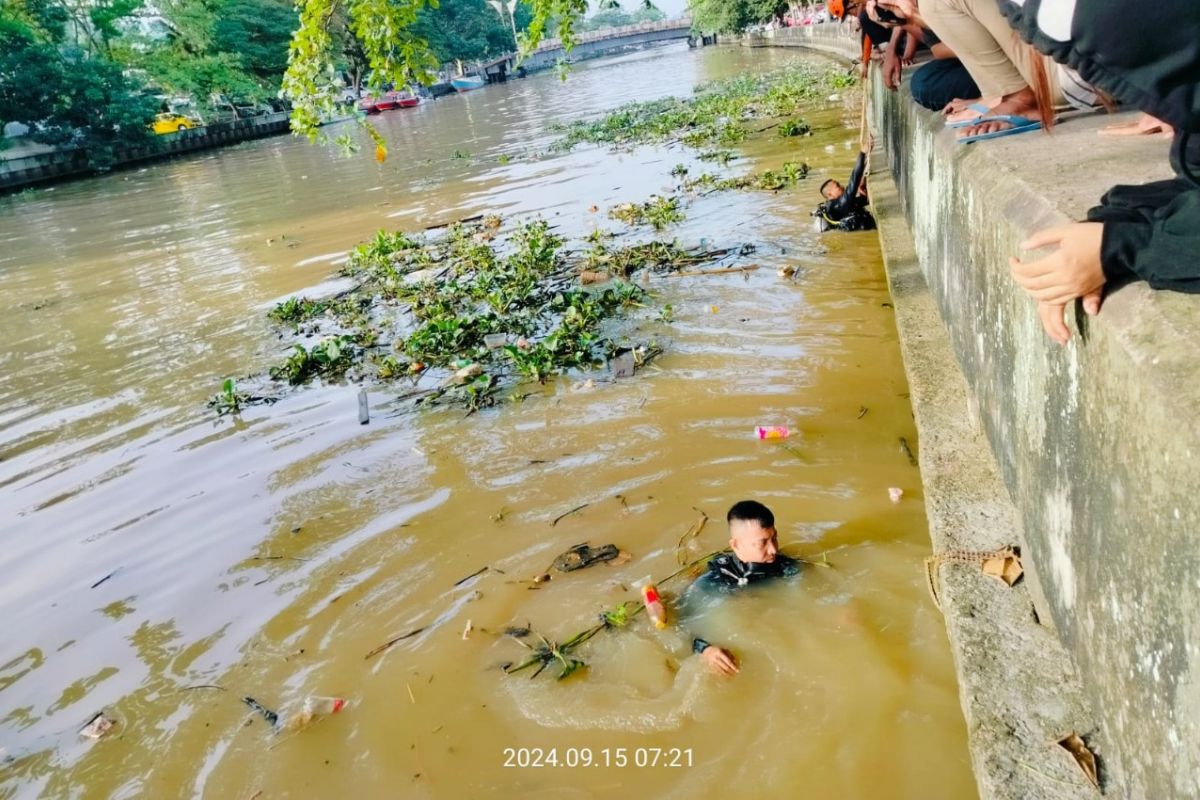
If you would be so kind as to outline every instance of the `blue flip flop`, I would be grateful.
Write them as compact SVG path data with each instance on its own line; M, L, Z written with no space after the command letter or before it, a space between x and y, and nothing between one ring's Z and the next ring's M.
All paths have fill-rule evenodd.
M977 116L970 119L953 122L946 122L945 127L949 129L957 129L967 127L976 124L983 116L987 115L990 110L987 106L981 103L974 103L967 106L967 109L973 110L978 112Z
M1041 129L1042 122L1015 115L996 115L982 117L972 124L980 124L988 122L1004 122L1010 124L1012 127L998 131L959 138L956 141L962 144L968 144L974 142L1014 135Z

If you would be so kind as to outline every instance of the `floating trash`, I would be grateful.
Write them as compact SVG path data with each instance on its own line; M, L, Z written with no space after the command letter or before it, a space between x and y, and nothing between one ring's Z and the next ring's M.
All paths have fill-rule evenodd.
M667 625L666 610L654 585L647 583L641 590L643 600L648 616L658 630L665 629Z
M892 503L899 503L903 496L903 490L896 487L890 487L888 490L889 497Z
M755 429L759 440L770 440L785 439L789 437L790 433L789 428L784 425L777 425L773 426L759 426Z
M610 360L609 365L612 372L612 377L615 379L632 377L634 374L636 363L633 351L629 350L617 356Z
M78 732L81 737L97 740L108 734L115 726L115 721L107 716L102 712L99 712Z
M260 713L273 728L276 733L298 731L325 717L338 713L346 706L347 701L339 697L309 696L296 708L276 712L267 708L253 698L248 696L243 698L243 702L254 710Z

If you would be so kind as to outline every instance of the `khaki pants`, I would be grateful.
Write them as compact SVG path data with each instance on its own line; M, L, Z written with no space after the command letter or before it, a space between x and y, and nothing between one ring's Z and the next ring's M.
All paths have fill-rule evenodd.
M1042 59L1049 77L1053 105L1059 105L1064 101L1057 83L1055 65L1022 41L1001 15L996 0L920 0L920 13L937 35L960 59L979 88L982 97L1006 96L1034 85L1033 59Z

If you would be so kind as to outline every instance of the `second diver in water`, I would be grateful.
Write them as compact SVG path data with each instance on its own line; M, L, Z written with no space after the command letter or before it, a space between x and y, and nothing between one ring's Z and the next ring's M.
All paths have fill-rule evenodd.
M833 230L849 231L872 230L876 227L875 221L868 207L869 202L865 183L866 159L867 151L865 147L860 152L850 178L848 187L831 178L825 181L820 188L820 193L825 199L813 213L820 231Z

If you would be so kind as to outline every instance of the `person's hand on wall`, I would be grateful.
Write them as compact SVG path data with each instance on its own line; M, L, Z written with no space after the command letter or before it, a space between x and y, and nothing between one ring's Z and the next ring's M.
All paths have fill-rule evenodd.
M1099 131L1099 135L1112 136L1128 136L1157 134L1167 139L1173 139L1174 133L1172 126L1146 113L1142 113L1134 123L1116 123L1106 126Z
M1038 313L1047 334L1060 344L1066 344L1070 336L1063 319L1066 304L1083 297L1084 311L1090 315L1099 314L1102 288L1106 280L1101 264L1101 247L1103 228L1102 223L1075 223L1039 231L1021 244L1022 249L1030 250L1057 245L1055 252L1036 260L1024 262L1017 258L1009 258L1014 280L1039 304Z

